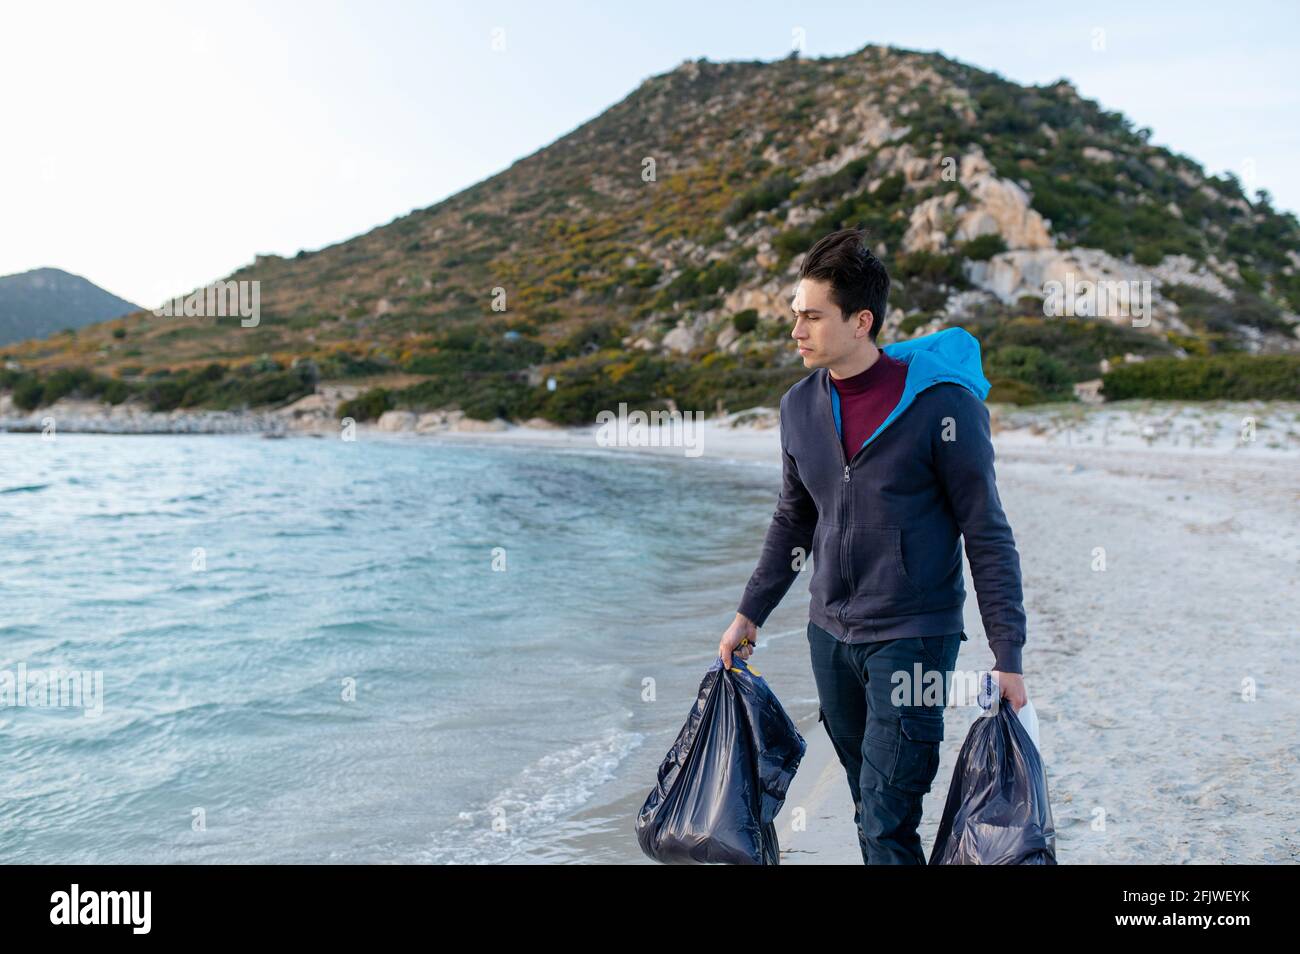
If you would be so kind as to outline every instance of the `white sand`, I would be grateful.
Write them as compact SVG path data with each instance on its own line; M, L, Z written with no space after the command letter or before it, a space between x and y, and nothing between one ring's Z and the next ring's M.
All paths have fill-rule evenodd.
M1098 408L1058 410L993 407L999 488L1021 555L1028 629L1024 663L1027 688L1038 712L1061 863L1274 863L1300 860L1299 697L1288 688L1300 673L1300 405L1279 403L1213 404L1127 402ZM792 712L810 745L777 823L785 863L860 863L847 781L814 712ZM778 433L769 412L767 428L731 427L726 419L702 423L703 459L761 461L779 481ZM976 714L970 707L949 707L940 769L927 804L920 834L928 858L959 749ZM594 428L438 435L436 439L516 442L596 449ZM967 569L966 632L958 668L970 671L992 665ZM621 450L681 455L680 446ZM807 816L806 830L790 830L796 807ZM1241 440L1245 418L1254 418L1255 440ZM1106 570L1093 569L1097 547L1104 548Z

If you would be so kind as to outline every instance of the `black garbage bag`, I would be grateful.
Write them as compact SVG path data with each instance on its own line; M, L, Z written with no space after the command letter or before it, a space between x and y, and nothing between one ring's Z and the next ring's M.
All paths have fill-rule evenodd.
M745 661L733 656L731 670L723 671L720 656L702 679L693 709L658 770L657 784L643 804L636 821L637 838L643 851L658 862L674 864L779 864L779 851L774 823L807 745L763 677Z
M1055 865L1055 831L1048 798L1046 774L1039 750L1009 703L1003 700L994 713L975 720L959 753L938 833L929 861L930 865L945 864L1017 865L1032 864Z

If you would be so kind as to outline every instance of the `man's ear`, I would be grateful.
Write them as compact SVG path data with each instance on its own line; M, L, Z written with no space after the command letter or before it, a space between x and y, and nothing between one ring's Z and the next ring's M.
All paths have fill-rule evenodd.
M858 313L858 317L862 319L866 322L866 335L870 338L875 317L869 309L863 309Z

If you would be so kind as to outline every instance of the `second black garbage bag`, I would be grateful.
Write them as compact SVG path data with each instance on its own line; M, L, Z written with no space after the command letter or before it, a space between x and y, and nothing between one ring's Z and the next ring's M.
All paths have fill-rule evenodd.
M745 661L733 656L732 667L724 671L720 657L702 679L692 711L660 766L656 785L645 801L636 820L636 833L642 850L653 859L668 864L779 864L779 850L774 823L807 745L766 681Z
M994 712L976 719L959 753L937 836L928 864L1028 865L1056 865L1056 840L1043 761L1032 738L1009 704L1004 702Z

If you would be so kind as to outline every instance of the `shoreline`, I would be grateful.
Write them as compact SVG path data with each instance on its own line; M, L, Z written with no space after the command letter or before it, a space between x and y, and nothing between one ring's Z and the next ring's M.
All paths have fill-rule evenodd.
M1072 447L1106 450L1267 457L1300 457L1300 402L1263 401L1203 402L1133 400L1104 404L987 405L996 449ZM758 407L698 420L691 428L654 426L631 430L620 443L600 443L600 424L563 426L537 420L522 423L471 420L458 411L425 413L387 412L378 421L355 424L357 438L425 438L559 448L614 451L746 462L779 463L779 413L776 408ZM147 412L134 408L65 399L27 414L16 414L10 396L0 396L0 434L42 433L51 428L55 434L244 436L338 438L341 426L319 395L312 395L284 408L267 411L197 411ZM691 440L684 445L683 430Z

